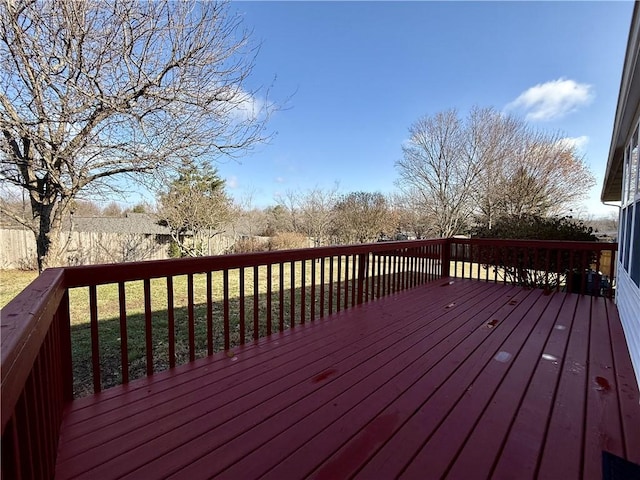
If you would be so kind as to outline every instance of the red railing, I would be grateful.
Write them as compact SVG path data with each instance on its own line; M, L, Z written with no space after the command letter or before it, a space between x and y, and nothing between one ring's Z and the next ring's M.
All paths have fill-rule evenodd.
M2 340L1 364L2 382L2 476L7 479L36 478L53 478L60 426L64 405L73 399L68 306L68 294L64 284L64 269L52 269L45 272L3 309L1 314Z
M65 404L79 394L100 392L103 388L188 361L274 333L440 277L447 240L427 240L414 242L398 242L175 260L64 268L47 270L2 310L2 478L53 478L59 431ZM140 284L142 303L138 313L127 296ZM176 291L178 282L187 287L183 299ZM141 372L132 367L136 362L144 364Z
M451 242L451 276L496 282L513 283L526 287L593 295L603 295L612 298L615 287L615 258L617 250L617 243L541 241L486 239L463 239L453 238Z
M361 304L442 277L472 278L490 281L523 281L523 277L548 278L543 287L575 291L578 278L581 293L591 293L585 272L603 269L605 252L612 252L606 276L612 286L616 244L443 239L307 249L239 255L53 269L46 271L2 310L2 478L52 478L64 405L76 396L90 393L223 350L229 350L265 335L275 334ZM597 291L603 291L604 276L599 276Z

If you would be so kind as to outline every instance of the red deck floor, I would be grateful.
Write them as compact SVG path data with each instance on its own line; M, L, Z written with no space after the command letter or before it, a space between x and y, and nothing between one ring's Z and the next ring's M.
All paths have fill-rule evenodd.
M233 358L223 353L74 402L66 413L61 435L56 478L127 479L183 478L278 479L401 478L601 478L603 450L640 464L640 414L639 395L615 306L609 300L561 293L545 295L543 291L472 281L440 281L354 308L234 350Z

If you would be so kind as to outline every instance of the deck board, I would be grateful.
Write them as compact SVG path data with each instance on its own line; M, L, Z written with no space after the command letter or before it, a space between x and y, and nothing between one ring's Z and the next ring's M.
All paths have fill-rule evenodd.
M533 478L537 475L561 478L599 478L601 449L637 462L640 449L640 409L638 392L615 306L607 300L476 281L440 280L311 322L233 350L234 355L219 354L73 402L65 413L55 478L303 478L421 478L460 477L473 470L480 477Z

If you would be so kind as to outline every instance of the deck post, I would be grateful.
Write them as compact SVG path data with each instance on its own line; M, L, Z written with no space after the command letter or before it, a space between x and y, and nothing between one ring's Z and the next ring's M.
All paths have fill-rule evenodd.
M452 239L446 238L441 245L441 277L445 278L450 276L450 269L451 253Z

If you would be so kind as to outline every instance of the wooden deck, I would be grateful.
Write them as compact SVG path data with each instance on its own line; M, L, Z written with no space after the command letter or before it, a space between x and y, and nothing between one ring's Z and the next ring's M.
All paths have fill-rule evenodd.
M55 478L129 478L136 479L173 478L285 479L394 478L602 478L602 450L640 464L640 399L615 305L604 299L457 279L441 280L369 303L220 354L73 402L65 413Z

